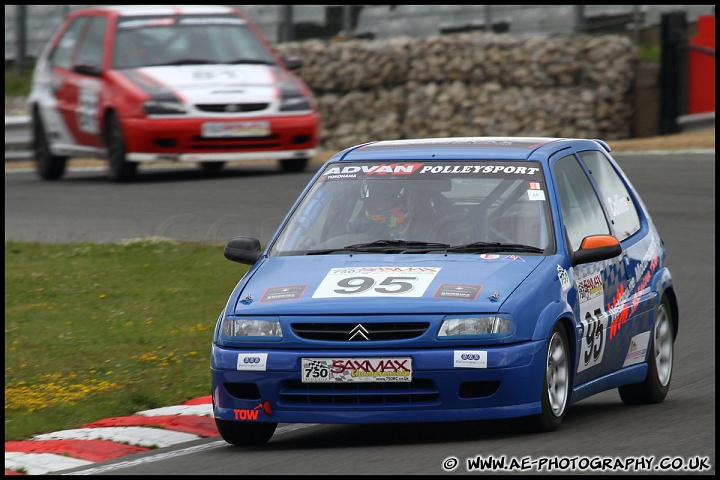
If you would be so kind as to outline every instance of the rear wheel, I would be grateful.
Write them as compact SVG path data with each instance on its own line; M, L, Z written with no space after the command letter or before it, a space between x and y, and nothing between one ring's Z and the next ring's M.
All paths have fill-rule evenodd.
M532 418L532 426L535 431L542 432L554 431L560 426L566 410L570 385L570 370L569 351L566 331L562 324L558 323L553 330L548 345L543 386L541 396L542 413Z
M68 157L52 155L44 127L39 112L35 111L32 118L33 146L35 164L37 173L43 180L57 180L63 176L66 168Z
M287 173L298 172L304 171L308 163L308 158L297 158L295 159L284 159L280 160L280 166L282 171Z
M135 177L137 169L137 164L132 162L128 162L126 158L126 150L124 138L119 120L115 114L110 114L107 120L106 128L105 141L108 155L110 171L110 179L117 183L130 181Z
M661 403L665 398L669 389L673 364L674 342L673 325L670 307L667 299L664 297L657 309L652 341L648 357L648 373L644 382L623 386L618 388L621 399L626 405L635 405Z
M278 424L263 422L254 423L227 421L215 419L217 428L222 438L228 443L239 446L244 446L261 445L267 443L275 432Z

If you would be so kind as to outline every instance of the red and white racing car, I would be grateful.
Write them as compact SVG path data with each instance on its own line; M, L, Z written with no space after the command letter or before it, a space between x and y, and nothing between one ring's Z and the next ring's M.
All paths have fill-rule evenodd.
M230 161L278 159L282 171L301 171L315 153L319 134L319 117L315 101L308 86L292 71L303 65L298 57L280 57L258 28L236 9L226 6L123 6L87 8L70 13L39 57L36 65L28 107L32 119L34 151L38 175L43 179L54 180L62 177L71 157L102 158L108 160L111 180L118 182L133 180L139 163L165 161L198 163L206 170L217 170Z

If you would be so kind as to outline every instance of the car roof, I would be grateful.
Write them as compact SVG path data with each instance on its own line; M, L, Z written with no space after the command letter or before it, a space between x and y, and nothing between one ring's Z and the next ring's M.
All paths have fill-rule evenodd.
M235 9L229 6L217 5L112 5L108 6L100 6L78 10L73 12L73 16L90 12L100 12L113 13L120 16L172 15L185 14L219 14L234 13Z
M429 160L448 159L467 160L490 159L511 159L515 160L537 158L535 159L548 158L553 154L561 150L604 150L610 153L610 148L604 141L592 139L541 137L450 137L446 138L431 138L376 141L352 147L341 152L332 160L352 161L375 160Z

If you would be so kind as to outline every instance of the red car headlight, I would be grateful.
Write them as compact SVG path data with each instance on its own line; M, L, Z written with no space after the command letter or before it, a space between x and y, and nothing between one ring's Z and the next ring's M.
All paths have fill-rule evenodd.
M187 107L184 103L169 101L164 101L150 100L143 103L143 109L146 115L172 115L187 114Z

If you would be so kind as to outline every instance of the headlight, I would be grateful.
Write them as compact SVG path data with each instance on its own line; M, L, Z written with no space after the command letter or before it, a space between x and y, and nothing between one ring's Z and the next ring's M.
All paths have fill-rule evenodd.
M241 317L225 317L222 322L219 332L219 343L243 341L251 340L254 341L280 341L283 337L281 325L278 318L269 318L257 319Z
M300 95L295 97L283 97L281 100L280 111L306 111L311 109L311 105L308 98Z
M477 336L481 335L486 336L490 335L495 336L506 336L512 333L513 327L512 320L506 316L494 315L483 316L449 317L444 320L438 332L438 337Z
M311 102L311 98L304 95L299 86L296 85L291 79L287 79L287 81L280 86L281 95L280 106L280 111L286 112L289 111L304 111L311 110L312 106Z
M185 104L179 102L150 100L144 103L143 106L144 112L148 115L175 115L187 113L187 108Z

